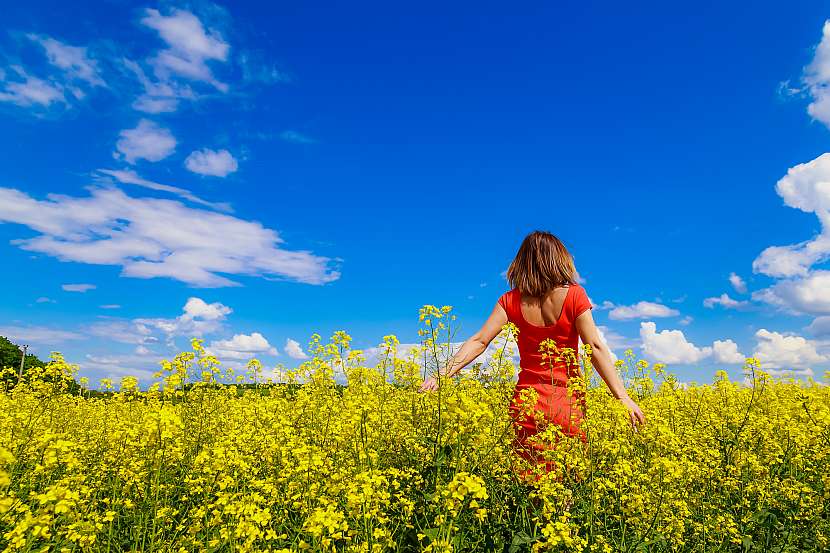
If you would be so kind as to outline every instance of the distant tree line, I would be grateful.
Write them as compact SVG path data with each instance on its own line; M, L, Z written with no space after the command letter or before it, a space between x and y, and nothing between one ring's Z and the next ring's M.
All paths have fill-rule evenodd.
M12 342L5 337L0 336L0 368L13 368L16 376L21 367L21 358L23 354L22 348ZM32 354L26 354L23 366L24 373L33 368L42 368L47 364ZM8 375L4 380L9 379Z
M0 336L0 369L13 369L11 370L3 370L0 374L0 382L6 390L14 387L17 383L21 368L21 360L23 357L23 362L22 375L24 376L33 369L43 368L48 364L32 354L27 354L24 359L22 348L5 337ZM74 394L80 393L81 387L77 381L74 380L68 384L67 392Z

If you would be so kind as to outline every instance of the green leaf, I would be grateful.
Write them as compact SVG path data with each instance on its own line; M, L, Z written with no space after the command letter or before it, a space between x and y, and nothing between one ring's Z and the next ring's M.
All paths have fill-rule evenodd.
M435 527L433 528L429 528L422 531L422 533L428 537L432 541L434 541L437 537L439 533L440 529L440 528Z
M508 549L509 553L516 553L522 549L522 547L530 544L536 541L538 539L528 535L526 532L523 531L513 535L511 543Z

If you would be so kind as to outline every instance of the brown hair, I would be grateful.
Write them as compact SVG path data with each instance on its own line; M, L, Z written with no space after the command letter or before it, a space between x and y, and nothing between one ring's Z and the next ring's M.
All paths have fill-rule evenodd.
M572 256L562 242L550 232L542 231L534 231L526 236L518 250L517 254L507 270L507 280L513 288L518 288L523 295L534 297L541 297L554 287L575 283L576 273Z

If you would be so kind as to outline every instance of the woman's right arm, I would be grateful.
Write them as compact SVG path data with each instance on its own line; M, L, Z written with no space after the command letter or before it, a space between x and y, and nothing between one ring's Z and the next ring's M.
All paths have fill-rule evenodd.
M576 318L576 326L583 343L591 346L592 354L591 362L604 381L615 398L619 399L628 408L632 425L643 424L647 421L641 409L629 396L622 382L612 361L609 349L600 337L599 331L594 323L591 310L587 309Z

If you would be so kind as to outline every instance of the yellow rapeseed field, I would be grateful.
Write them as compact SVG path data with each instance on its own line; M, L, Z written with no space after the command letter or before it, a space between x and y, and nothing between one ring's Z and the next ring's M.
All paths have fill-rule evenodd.
M584 379L572 384L587 387L586 443L563 438L551 453L559 470L534 481L521 481L515 474L524 466L509 447L513 436L507 407L513 392L515 327L507 325L498 339L497 355L430 393L417 392L426 372L447 360L454 331L451 309L425 306L421 312L423 346L401 358L395 336L386 336L373 366L367 366L365 353L350 348L351 337L338 331L327 344L314 335L307 360L295 369L266 374L255 360L242 375L224 367L194 339L193 349L163 363L158 382L141 390L135 378L125 378L111 394L68 393L76 369L54 353L52 363L0 392L0 547L8 551L587 551L827 551L830 547L830 391L823 383L771 380L757 359L746 359L746 382L733 382L721 371L711 383L682 385L660 365L651 365L627 352L617 365L649 421L635 433L624 410L597 378L583 352ZM539 439L554 441L556 428L549 427Z

